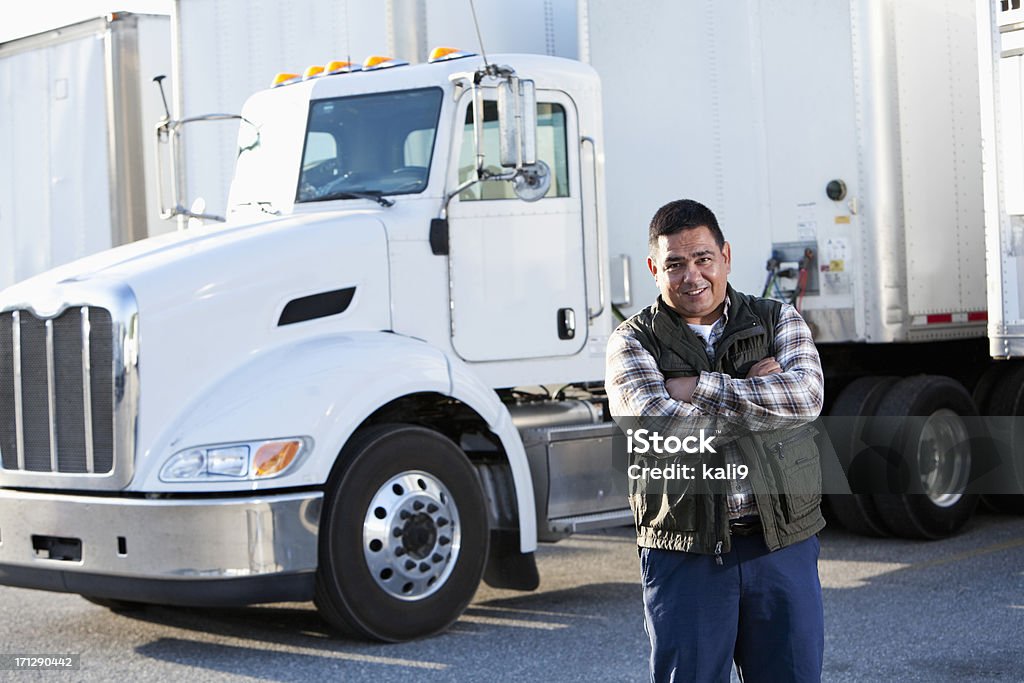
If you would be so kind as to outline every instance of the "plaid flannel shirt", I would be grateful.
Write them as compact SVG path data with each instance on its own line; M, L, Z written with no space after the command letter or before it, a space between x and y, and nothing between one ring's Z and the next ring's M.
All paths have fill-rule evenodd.
M746 379L733 378L724 373L702 372L689 403L671 399L666 389L664 376L653 358L635 337L629 328L620 326L609 338L606 367L606 387L611 415L615 417L675 417L714 416L740 420L751 429L768 428L780 418L815 419L822 409L824 383L819 356L807 324L792 305L783 304L775 331L775 357L782 369L781 373ZM757 513L749 481L732 479L728 505L730 519ZM727 322L729 303L727 298L724 314L714 326L709 337L707 351L711 358ZM741 464L740 455L731 447L724 454L728 463Z

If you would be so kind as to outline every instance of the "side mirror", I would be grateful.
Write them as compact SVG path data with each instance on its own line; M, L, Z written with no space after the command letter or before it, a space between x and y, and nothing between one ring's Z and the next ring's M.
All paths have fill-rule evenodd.
M537 159L536 130L537 124L535 83L531 80L522 80L513 76L499 84L497 97L500 149L500 162L502 167L519 169L525 166L533 165Z
M527 202L537 201L546 195L552 183L552 173L547 164L537 158L537 111L535 81L519 79L511 68L486 65L473 74L472 97L474 152L476 162L475 177L470 178L445 195L441 217L446 218L448 203L461 192L476 183L483 181L511 181L516 196ZM485 168L484 139L484 89L480 82L487 77L497 80L497 110L500 166L511 170L495 173ZM468 81L468 75L454 75L453 80Z
M549 166L541 160L520 170L512 181L515 194L523 201L533 202L545 197L550 187L552 178Z

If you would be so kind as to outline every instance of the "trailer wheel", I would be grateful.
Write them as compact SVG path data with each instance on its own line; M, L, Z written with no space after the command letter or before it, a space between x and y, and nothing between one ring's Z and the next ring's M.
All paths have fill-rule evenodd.
M842 390L832 407L829 416L859 418L848 420L833 420L829 432L841 463L847 471L852 489L857 492L850 494L831 494L827 496L831 511L840 523L851 532L867 536L891 536L865 483L874 478L872 470L880 468L880 464L872 460L873 452L855 452L856 447L863 442L864 418L872 416L887 391L897 382L898 378L886 376L869 376L856 379Z
M924 417L924 420L879 420L872 423L871 442L893 447L894 461L889 463L908 483L910 492L876 493L873 499L888 528L896 535L908 538L942 538L956 533L973 515L979 496L967 492L972 466L972 442L980 435L972 433L974 426L968 418L978 416L971 397L960 383L948 377L924 375L902 379L887 392L875 414L881 418Z
M985 386L987 378L991 377L985 403L978 402L978 406L983 415L995 416L1024 417L1024 363L999 362L992 366L979 382L979 387ZM982 497L985 504L996 512L1007 514L1024 514L1024 458L1021 454L1024 450L1024 427L1021 420L991 420L990 425L994 432L993 436L1009 445L1008 451L1015 460L1010 466L1015 478L1015 489L1022 493L990 494Z
M460 448L448 438L428 429L411 425L392 424L375 426L356 433L344 450L326 489L321 521L315 603L324 619L335 627L358 636L393 642L425 636L444 630L459 617L477 589L485 566L489 534L486 508L476 472Z

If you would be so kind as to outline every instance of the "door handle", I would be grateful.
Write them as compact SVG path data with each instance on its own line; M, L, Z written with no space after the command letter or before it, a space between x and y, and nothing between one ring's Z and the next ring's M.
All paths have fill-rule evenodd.
M558 335L560 339L567 340L575 338L576 323L575 314L573 308L559 308L557 317Z

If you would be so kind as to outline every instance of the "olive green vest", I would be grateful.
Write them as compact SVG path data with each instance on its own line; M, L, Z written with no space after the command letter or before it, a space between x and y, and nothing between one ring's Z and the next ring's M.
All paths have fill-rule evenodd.
M779 302L738 293L729 285L728 321L715 349L715 358L708 358L705 342L661 298L623 323L654 358L666 378L697 376L703 371L724 373L742 380L756 362L774 354L773 342L782 307ZM750 480L768 548L773 550L804 540L825 526L820 510L820 466L812 425L797 430L785 429L757 433L753 438L742 438L732 443L750 469ZM730 551L727 505L724 495L707 493L697 486L689 493L630 495L638 534L638 546L711 554ZM722 465L719 452L715 465Z

